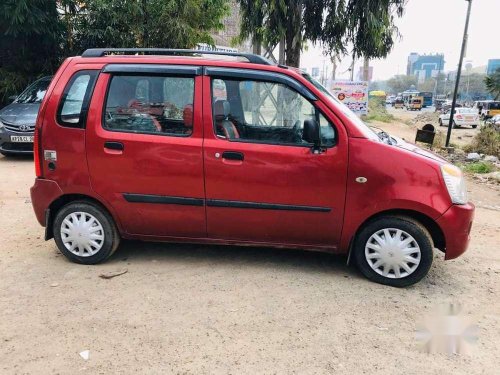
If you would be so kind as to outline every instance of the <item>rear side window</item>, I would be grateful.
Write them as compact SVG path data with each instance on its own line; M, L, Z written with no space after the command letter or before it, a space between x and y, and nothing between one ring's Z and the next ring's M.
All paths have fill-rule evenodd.
M106 101L103 125L106 130L133 133L178 136L188 136L192 134L193 127L194 83L194 77L127 75L114 75L111 80Z
M58 110L57 117L58 122L61 126L80 128L84 128L91 95L98 72L95 70L83 70L74 74L65 88Z

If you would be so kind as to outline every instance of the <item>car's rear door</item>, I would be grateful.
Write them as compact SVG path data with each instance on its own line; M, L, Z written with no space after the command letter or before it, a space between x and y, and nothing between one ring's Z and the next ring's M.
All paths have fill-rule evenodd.
M204 84L204 112L205 134L204 153L207 214L207 230L209 237L228 240L291 245L308 245L335 248L339 242L343 218L347 170L347 135L332 113L298 82L280 74L238 69L207 68ZM320 121L324 148L321 153L313 153L311 146L302 141L303 120L313 118Z
M202 116L201 67L186 66L123 64L110 64L103 69L96 84L87 121L86 148L92 188L98 195L112 206L126 233L153 236L206 237L202 148Z

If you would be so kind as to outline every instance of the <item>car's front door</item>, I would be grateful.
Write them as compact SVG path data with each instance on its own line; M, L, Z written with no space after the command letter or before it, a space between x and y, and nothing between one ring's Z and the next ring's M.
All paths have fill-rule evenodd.
M275 74L207 67L204 79L204 117L205 133L204 152L207 217L207 232L210 237L227 240L261 242L276 244L322 246L335 248L339 241L342 227L347 171L347 138L344 129L336 123L331 112L298 82L288 77ZM320 121L323 151L315 154L310 145L302 140L303 123L307 118Z
M201 68L185 66L117 64L106 66L97 81L88 116L86 136L86 148L92 189L112 206L126 232L132 234L183 237L206 237L202 148L202 115Z

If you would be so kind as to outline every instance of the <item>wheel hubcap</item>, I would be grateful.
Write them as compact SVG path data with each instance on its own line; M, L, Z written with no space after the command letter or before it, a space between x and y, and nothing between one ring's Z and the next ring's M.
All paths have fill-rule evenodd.
M102 226L98 220L91 214L84 212L75 212L66 216L62 222L60 231L63 244L71 253L81 257L88 257L96 254L102 247L104 243L104 231Z
M409 276L417 269L421 259L421 253L419 245L413 237L405 231L394 228L388 228L377 231L369 238L365 246L365 257L370 267L376 272L384 277L397 279Z

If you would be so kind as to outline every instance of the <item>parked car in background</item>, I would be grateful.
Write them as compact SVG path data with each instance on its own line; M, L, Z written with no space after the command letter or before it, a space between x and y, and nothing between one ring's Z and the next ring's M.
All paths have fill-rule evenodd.
M468 202L464 176L461 170L435 154L381 133L377 134L318 82L301 70L272 63L258 55L223 52L190 51L139 49L94 49L65 61L50 86L41 107L35 131L35 181L31 191L31 201L38 221L45 228L45 239L54 238L59 249L71 261L84 264L104 262L117 248L121 238L160 241L297 248L347 255L370 280L400 288L416 283L426 275L432 264L434 247L445 251L445 259L455 259L467 249L475 206Z
M26 89L10 104L0 110L0 153L6 156L17 154L29 154L33 152L34 129L39 108L50 82L52 77L45 77L36 81Z
M480 119L479 115L475 109L471 108L466 108L462 107L457 109L456 107L453 122L453 127L461 126L470 126L475 129L479 124ZM450 110L445 113L440 115L438 120L440 126L448 126L450 118L451 110Z

